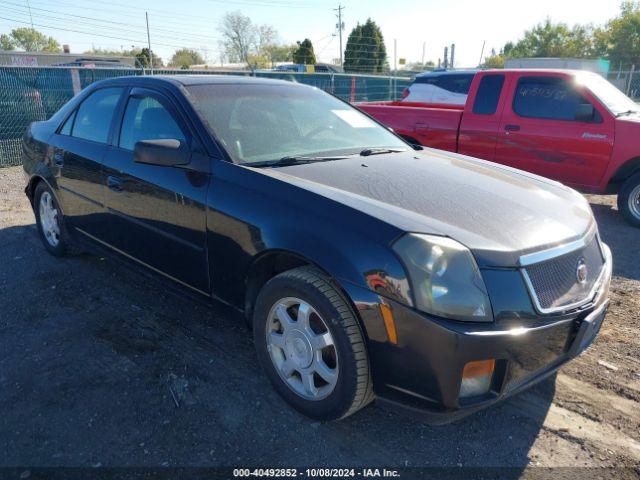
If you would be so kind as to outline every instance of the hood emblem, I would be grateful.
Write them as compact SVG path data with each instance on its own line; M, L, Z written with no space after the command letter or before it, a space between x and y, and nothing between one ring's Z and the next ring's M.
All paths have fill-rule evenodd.
M580 258L576 265L576 278L579 284L583 285L587 282L588 276L588 269L584 258Z

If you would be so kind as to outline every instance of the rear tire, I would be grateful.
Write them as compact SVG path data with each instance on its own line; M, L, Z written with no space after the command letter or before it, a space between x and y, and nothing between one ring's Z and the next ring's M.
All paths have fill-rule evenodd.
M66 227L63 215L55 196L46 183L40 182L36 187L33 198L33 205L38 233L43 244L49 253L57 257L80 254L81 250L72 243L69 237Z
M368 358L363 334L354 312L343 296L322 272L312 267L300 267L279 274L268 282L259 293L253 315L254 337L258 360L275 389L292 407L311 418L319 420L334 420L343 418L354 413L369 403L373 398Z
M636 227L640 227L640 172L637 172L626 180L619 191L617 199L618 209L628 223Z

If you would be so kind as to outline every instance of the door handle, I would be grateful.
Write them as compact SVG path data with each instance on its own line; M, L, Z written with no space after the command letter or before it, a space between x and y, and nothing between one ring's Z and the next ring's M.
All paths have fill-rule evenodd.
M108 176L107 179L107 185L109 189L114 191L117 192L122 192L123 190L123 184L124 182L119 177L113 176Z
M506 125L505 126L505 130L508 132L515 132L520 130L520 125L508 124Z

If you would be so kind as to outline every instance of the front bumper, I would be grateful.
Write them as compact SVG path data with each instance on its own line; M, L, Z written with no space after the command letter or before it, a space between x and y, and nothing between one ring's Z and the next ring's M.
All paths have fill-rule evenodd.
M448 423L487 407L529 387L555 372L562 365L578 355L592 343L604 319L609 304L608 295L611 276L611 255L607 248L604 277L593 301L581 309L558 316L543 316L515 319L502 318L491 324L469 324L434 318L392 301L386 302L391 306L397 331L398 345L392 345L370 337L369 344L374 382L374 390L379 404L389 408L408 410L432 424ZM487 394L470 398L459 398L463 369L468 362L495 359L496 363L490 390Z

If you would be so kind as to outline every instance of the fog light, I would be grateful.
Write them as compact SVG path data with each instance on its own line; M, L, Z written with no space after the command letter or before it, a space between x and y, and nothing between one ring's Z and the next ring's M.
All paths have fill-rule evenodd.
M495 359L490 360L476 361L467 363L464 368L459 397L464 398L482 395L487 393L490 390L493 373L495 368Z

